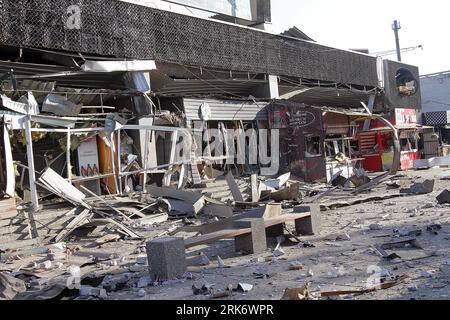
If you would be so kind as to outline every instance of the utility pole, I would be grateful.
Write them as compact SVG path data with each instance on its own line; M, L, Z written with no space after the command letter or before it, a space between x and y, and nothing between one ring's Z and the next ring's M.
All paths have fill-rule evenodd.
M398 61L401 62L402 60L401 56L401 52L399 36L399 30L401 29L401 25L399 21L395 20L392 26L392 28L395 34L396 45L397 55Z

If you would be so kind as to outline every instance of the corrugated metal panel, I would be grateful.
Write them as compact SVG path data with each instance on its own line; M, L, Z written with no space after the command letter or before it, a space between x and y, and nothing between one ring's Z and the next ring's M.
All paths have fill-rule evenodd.
M208 104L211 111L211 116L210 120L219 121L236 121L240 120L244 121L263 120L268 120L267 108L267 103L261 102L256 103L247 101L227 100L201 99L183 99L185 112L186 116L188 120L201 120L200 115L200 107L204 104Z
M59 86L86 88L107 88L121 90L125 90L126 88L122 80L123 72L84 72L79 68L50 65L23 63L17 62L0 61L0 74L6 73L14 70L15 77L19 80L23 80L27 79L39 81L54 82Z
M217 79L201 80L196 79L194 80L190 79L188 80L175 80L161 88L156 88L156 95L159 97L177 97L181 96L188 97L197 97L201 95L247 96L258 86L267 84L267 81L261 80L239 80L225 79L221 80Z
M281 91L281 98L295 102L318 106L341 107L361 107L361 101L367 101L370 95L376 93L372 91L364 91L345 89L341 89L322 87L314 87L298 86L294 92L291 87L287 92Z

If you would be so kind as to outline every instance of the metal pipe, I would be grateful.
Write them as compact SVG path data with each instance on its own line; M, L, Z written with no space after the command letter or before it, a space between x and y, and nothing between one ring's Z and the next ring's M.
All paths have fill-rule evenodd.
M123 193L123 188L121 176L121 169L122 171L121 165L122 167L121 158L121 129L119 129L118 132L118 152L117 150L118 156L118 166L119 188L119 192L118 192L122 197Z
M72 183L72 179L71 158L70 152L71 142L71 129L69 128L67 128L67 141L66 152L67 172L68 180L71 184Z

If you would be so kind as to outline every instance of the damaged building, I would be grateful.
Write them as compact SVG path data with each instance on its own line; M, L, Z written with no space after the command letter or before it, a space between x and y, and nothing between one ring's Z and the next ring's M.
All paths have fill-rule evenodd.
M223 219L223 224L211 224L211 230L186 240L182 247L189 248L223 238L235 238L237 248L259 252L256 238L248 239L248 229L269 228L283 234L283 223L295 222L297 234L318 233L317 208L301 207L296 215L280 216L282 201L298 202L303 194L300 185L319 182L359 189L368 183L367 172L395 172L413 167L412 161L423 158L419 149L420 136L427 128L417 123L416 110L421 109L419 73L416 67L352 51L340 50L321 45L295 27L282 34L270 34L270 1L239 1L243 9L232 15L227 5L211 10L216 13L207 19L185 14L182 8L204 9L201 1L172 1L182 6L155 5L156 1L81 0L66 1L0 0L0 74L1 78L0 145L0 248L11 258L13 250L67 241L83 228L113 230L116 238L145 239L138 227L205 216ZM251 149L261 144L267 145L264 156L253 157ZM164 265L160 276L173 277L176 272ZM190 142L180 159L179 145L188 138ZM149 250L156 250L165 244L156 239ZM53 208L68 204L70 209L60 212ZM160 261L149 256L149 263L159 265ZM160 236L176 235L177 231L170 230ZM234 150L244 150L242 160ZM246 221L235 221L241 212ZM175 240L166 245L179 248ZM264 221L250 221L255 215ZM276 171L268 170L276 163Z

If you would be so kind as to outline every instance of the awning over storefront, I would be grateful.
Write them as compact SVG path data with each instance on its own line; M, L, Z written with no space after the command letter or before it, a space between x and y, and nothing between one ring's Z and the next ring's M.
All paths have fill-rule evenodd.
M183 99L184 112L185 112L187 120L195 121L198 120L202 120L202 109L208 113L208 120L213 121L248 121L261 120L263 121L268 119L267 111L266 107L268 104L264 102L245 101L233 100L200 99Z

